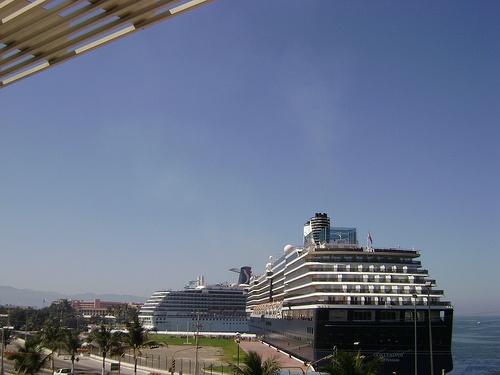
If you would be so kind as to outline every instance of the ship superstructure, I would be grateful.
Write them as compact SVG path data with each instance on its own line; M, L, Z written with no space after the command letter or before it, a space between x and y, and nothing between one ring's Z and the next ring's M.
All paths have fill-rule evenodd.
M171 291L167 290L154 292L150 298L145 302L140 311L139 318L144 327L151 330L177 332L192 332L198 329L203 332L248 332L248 319L245 311L246 293L244 286L227 284L205 285L203 277L199 277L196 281L189 282L183 290Z
M432 331L433 358L435 373L447 372L452 370L452 360L450 351L453 310L450 302L443 300L444 291L435 288L436 283L421 266L420 251L396 248L376 248L371 245L359 246L352 228L326 228L325 214L321 214L322 229L315 230L304 229L304 246L298 248L287 244L281 257L267 262L265 274L251 278L247 301L247 311L251 317L250 325L252 331L259 334L267 341L307 362L318 361L338 350L351 351L361 351L368 355L376 355L385 358L383 373L412 374L415 355L415 328L416 324L418 374L430 374L429 325ZM336 240L332 233L345 233L350 240ZM311 226L312 218L304 226Z

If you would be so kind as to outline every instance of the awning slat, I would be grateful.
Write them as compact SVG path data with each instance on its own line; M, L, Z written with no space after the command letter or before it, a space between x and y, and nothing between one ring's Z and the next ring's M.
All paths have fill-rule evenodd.
M0 0L0 68L0 88L1 88L61 63L164 20L175 15L181 14L209 2L210 0L64 0L51 7L49 0Z

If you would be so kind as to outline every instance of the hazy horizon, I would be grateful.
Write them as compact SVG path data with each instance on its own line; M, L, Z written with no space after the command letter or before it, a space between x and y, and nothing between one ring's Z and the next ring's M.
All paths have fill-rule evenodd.
M40 290L29 288L20 289L10 285L0 285L0 306L11 304L2 297L2 287L7 287L17 289L24 291L36 292L40 294L39 302L33 303L28 303L18 304L14 303L14 305L41 307L61 297L76 297L80 298L89 295L94 295L98 298L104 297L112 301L137 302L148 299L153 292L159 290L174 290L179 288L164 287L152 290L150 294L146 295L133 295L122 293L117 293L112 291L97 293L90 290L71 291L51 290ZM475 304L458 305L454 305L456 316L472 317L477 316L500 316L500 303L494 303L497 301L493 301L490 309L482 310L475 308ZM46 297L51 294L60 294L52 299ZM115 298L117 297L136 297L132 298Z
M256 273L262 272L269 255L280 255L285 244L301 244L302 224L316 212L327 212L336 226L357 227L361 244L370 230L376 246L397 246L420 249L422 265L459 311L500 312L500 291L497 278L500 255L497 234L500 223L500 126L500 47L500 2L422 1L417 3L319 0L306 4L298 0L253 1L215 0L210 4L0 90L0 243L2 267L0 285L51 291L131 294L148 297L156 289L179 288L202 273L210 283L236 279L227 269L249 264Z

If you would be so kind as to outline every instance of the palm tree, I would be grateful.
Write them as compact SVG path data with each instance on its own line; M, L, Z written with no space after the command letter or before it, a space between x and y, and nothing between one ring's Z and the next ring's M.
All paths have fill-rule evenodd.
M14 367L18 373L29 374L37 374L45 364L51 355L44 352L44 348L39 339L27 339L23 346L18 346L18 352L8 355L9 359L14 361Z
M64 332L56 321L46 322L42 328L40 336L41 344L52 352L50 353L51 365L53 373L55 368L54 363L54 353L63 347L64 337Z
M111 329L107 329L103 324L99 329L94 329L90 334L88 338L88 342L97 346L102 356L102 375L106 374L105 373L105 361L107 354L113 351L113 349L121 345L122 340L122 336L120 332L111 332Z
M63 346L69 355L70 353L71 365L71 374L74 374L74 365L75 359L79 349L80 349L82 344L79 336L79 332L71 330L67 330L64 337Z
M238 375L275 375L279 373L280 369L279 364L275 358L269 358L263 362L261 356L257 353L253 351L249 351L246 357L243 361L243 366L231 365L234 373Z
M134 316L132 321L127 323L127 332L124 336L124 340L127 347L133 351L134 365L134 374L137 374L137 364L138 358L141 354L141 349L154 346L158 346L161 344L152 340L148 340L148 335L147 333L139 321L138 317Z
M355 354L347 352L338 352L332 360L331 364L321 369L321 372L325 372L331 375L377 375L382 363L382 358L376 357L370 359L362 355L358 352Z
M122 359L125 354L127 347L122 334L119 342L115 345L114 345L110 351L110 356L114 356L118 357L119 370L120 368L121 370L121 363ZM120 370L119 373L120 375Z

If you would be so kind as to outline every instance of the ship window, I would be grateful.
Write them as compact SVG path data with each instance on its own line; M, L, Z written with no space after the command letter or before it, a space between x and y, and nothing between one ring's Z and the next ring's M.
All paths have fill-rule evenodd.
M405 321L414 321L414 312L412 311L405 311ZM420 312L417 312L417 320L420 321L424 321L425 319L425 314L426 313L418 311Z
M334 309L336 310L330 310L329 313L329 320L332 321L347 321L347 310L338 310Z
M395 321L399 320L399 312L393 311L380 311L380 320L383 321Z
M355 310L353 311L352 312L352 320L355 321L369 321L373 320L373 311Z

